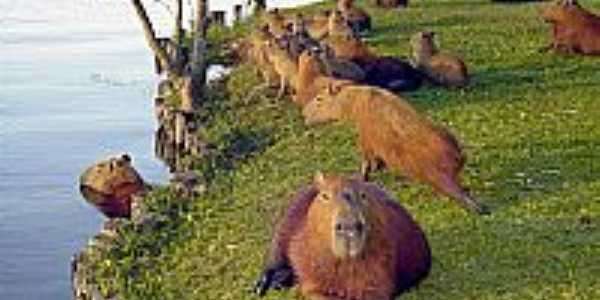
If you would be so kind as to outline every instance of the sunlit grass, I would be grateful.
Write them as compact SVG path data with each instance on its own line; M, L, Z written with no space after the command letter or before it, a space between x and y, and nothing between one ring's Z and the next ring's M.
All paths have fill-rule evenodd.
M413 1L408 9L400 11L369 8L375 28L369 39L381 54L409 56L408 38L416 31L426 29L435 31L441 48L461 55L467 62L473 75L472 86L462 91L428 87L407 95L416 106L438 123L445 124L462 141L469 158L463 176L472 193L491 207L493 214L488 217L474 217L422 185L403 186L396 176L386 172L378 174L374 179L391 191L411 212L426 231L434 256L432 273L418 289L404 295L401 299L600 299L600 80L600 59L575 57L537 52L548 42L549 28L537 16L541 3L505 5L482 1ZM243 102L250 90L261 82L245 66L234 72L226 87L206 108L210 117L205 134L230 161L212 169L210 192L190 203L181 203L166 191L158 192L149 200L158 212L169 212L161 231L141 233L125 228L126 244L97 261L98 281L104 290L118 293L126 299L255 299L248 290L260 272L272 229L291 192L309 181L316 169L331 172L357 172L359 163L354 130L338 123L316 128L305 128L299 110L288 101L277 101L263 94L249 104ZM301 299L293 289L288 292L271 292L266 299ZM583 5L600 10L600 5L585 1Z

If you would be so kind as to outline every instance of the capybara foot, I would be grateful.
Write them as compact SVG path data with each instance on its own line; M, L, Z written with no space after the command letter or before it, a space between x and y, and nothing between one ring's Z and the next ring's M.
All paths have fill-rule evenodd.
M267 268L262 274L255 284L253 290L254 293L260 296L264 296L269 289L273 289L278 290L287 288L292 287L295 281L295 276L292 269L289 265L285 264L279 264Z

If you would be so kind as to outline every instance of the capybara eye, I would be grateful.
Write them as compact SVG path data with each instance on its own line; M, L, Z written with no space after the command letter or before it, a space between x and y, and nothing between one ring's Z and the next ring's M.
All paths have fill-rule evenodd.
M327 193L321 193L320 197L321 199L321 200L325 201L329 201L330 199L330 195Z

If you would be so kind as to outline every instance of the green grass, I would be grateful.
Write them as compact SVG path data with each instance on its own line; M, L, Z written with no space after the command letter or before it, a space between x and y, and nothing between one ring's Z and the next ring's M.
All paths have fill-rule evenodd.
M600 59L537 52L548 42L549 29L537 16L542 4L493 5L487 1L412 1L408 9L400 11L368 9L374 18L374 30L370 37L373 46L382 54L409 56L408 39L414 32L424 29L436 30L440 48L459 53L465 58L473 75L472 86L462 91L428 87L407 95L418 109L449 128L461 139L469 158L463 177L473 194L494 211L490 217L474 217L422 185L403 186L392 173L378 173L375 180L387 188L411 212L426 231L434 256L432 272L419 288L403 295L401 299L600 299ZM310 128L304 127L299 110L288 101L276 101L262 94L247 105L242 100L259 81L247 67L240 67L206 105L207 127L204 134L217 145L217 155L194 163L210 182L209 193L192 201L177 198L168 190L157 191L149 200L152 209L163 217L158 230L141 233L130 227L122 229L125 240L120 247L97 259L97 279L104 292L120 294L122 299L257 299L248 291L260 272L274 223L285 208L289 194L309 181L316 170L331 172L357 172L359 163L355 131L341 124ZM296 291L272 292L264 299L301 299ZM585 6L600 10L600 4L583 1Z

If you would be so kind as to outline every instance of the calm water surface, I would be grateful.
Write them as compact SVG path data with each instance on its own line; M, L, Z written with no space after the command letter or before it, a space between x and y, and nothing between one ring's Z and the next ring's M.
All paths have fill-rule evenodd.
M152 60L128 1L110 0L54 0L50 1L0 0L0 299L70 299L69 263L72 256L99 228L103 218L94 208L86 204L78 192L78 176L85 167L106 156L124 152L132 153L134 164L149 182L164 182L168 176L165 167L152 155L154 122L150 110L156 79L152 74ZM149 9L156 26L165 33L169 25L160 6L152 5ZM278 0L269 5L285 6L315 1Z

